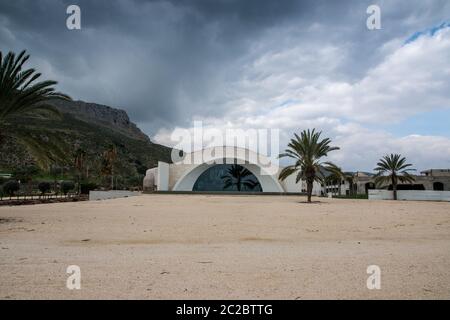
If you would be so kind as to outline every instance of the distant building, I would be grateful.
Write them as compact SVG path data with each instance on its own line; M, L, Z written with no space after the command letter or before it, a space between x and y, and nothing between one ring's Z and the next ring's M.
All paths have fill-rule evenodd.
M414 179L414 183L398 184L398 190L423 190L446 191L450 191L450 169L429 169L420 172L420 175L412 175ZM384 188L392 190L392 185L375 186L375 174L366 172L354 172L353 187L353 194L367 194L369 189ZM327 185L323 185L324 193L328 193L339 194L339 190L342 195L347 195L351 193L351 187L349 182L343 179L339 184Z

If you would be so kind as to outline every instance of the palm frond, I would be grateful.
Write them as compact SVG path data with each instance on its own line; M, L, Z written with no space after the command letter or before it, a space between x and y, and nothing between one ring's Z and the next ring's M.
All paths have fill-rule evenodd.
M40 82L36 82L41 75L33 69L22 70L24 64L30 58L23 50L17 57L13 52L9 52L4 58L0 51L0 122L4 122L8 118L20 116L26 113L42 110L44 104L50 100L57 99L70 100L69 96L55 91L54 87L58 82L50 80Z
M28 69L23 69L24 65L28 60L30 56L24 51L20 52L17 56L13 52L9 52L5 57L0 50L0 126L4 127L9 119L21 117L31 114L37 114L45 112L46 114L59 115L59 111L48 103L51 100L56 99L71 100L69 96L55 91L54 87L58 82L50 80L37 82L42 75L32 68ZM21 128L13 128L12 134L34 154L41 167L47 166L50 161L60 161L64 153L59 150L58 146L49 144L42 144L32 136L27 136L19 131Z
M373 170L377 171L375 178L375 185L380 186L392 183L395 188L398 181L404 183L404 182L409 183L413 182L414 178L407 172L416 170L411 168L412 164L406 163L406 158L401 156L400 154L390 154L382 157L377 164L376 168Z
M295 133L293 138L290 141L285 152L280 154L278 158L288 157L296 160L294 165L291 165L282 169L278 178L282 181L292 174L296 173L296 184L301 180L305 180L310 187L314 181L323 182L324 178L322 170L324 167L337 173L341 172L339 168L331 162L328 161L321 164L321 158L326 157L330 151L340 150L339 148L334 146L330 146L331 142L329 138L320 139L322 132L314 129L308 129L303 131L299 135ZM308 200L310 200L310 193L308 196Z
M291 166L284 167L281 171L278 178L280 179L278 180L284 181L287 177L291 175L298 170L295 166L291 165Z

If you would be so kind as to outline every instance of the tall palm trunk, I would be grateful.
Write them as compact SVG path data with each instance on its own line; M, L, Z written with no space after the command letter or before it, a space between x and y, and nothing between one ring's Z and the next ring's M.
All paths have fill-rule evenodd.
M315 169L313 168L308 168L306 171L305 176L306 174L307 190L307 199L308 203L311 203L311 199L313 187L313 185L315 177Z
M393 199L396 200L397 200L397 180L393 174L392 179L393 195Z
M307 202L311 203L312 192L313 186L313 182L311 181L307 181Z

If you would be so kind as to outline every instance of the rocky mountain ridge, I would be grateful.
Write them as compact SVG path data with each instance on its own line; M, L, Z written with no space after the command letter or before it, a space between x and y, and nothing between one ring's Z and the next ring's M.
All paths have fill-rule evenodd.
M110 106L94 103L85 102L80 100L76 101L71 101L57 100L50 103L63 113L71 114L74 117L84 121L90 122L108 127L114 130L117 130L130 137L150 142L149 137L140 130L135 123L131 122L128 115L125 110L110 107Z

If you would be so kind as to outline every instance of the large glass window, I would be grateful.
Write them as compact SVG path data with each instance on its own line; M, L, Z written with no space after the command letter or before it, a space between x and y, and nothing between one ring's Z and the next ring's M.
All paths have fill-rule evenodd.
M261 186L256 176L247 169L240 165L221 164L217 165L213 165L201 174L193 186L193 191L225 191L248 192L262 192Z

